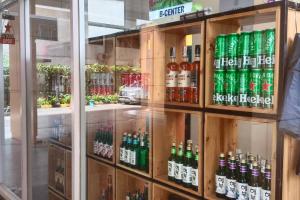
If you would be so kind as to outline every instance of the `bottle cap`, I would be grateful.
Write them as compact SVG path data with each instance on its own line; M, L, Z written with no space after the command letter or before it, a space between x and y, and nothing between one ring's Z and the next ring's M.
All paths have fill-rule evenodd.
M230 159L231 161L235 161L235 157L233 156L231 156Z
M246 164L246 160L244 159L242 159L240 163L242 164Z
M175 141L174 143L173 141L172 146L175 147L176 145Z
M220 157L224 158L225 156L223 152L222 154L221 152Z
M191 146L188 145L187 148L187 150L191 150Z
M232 151L229 151L228 153L228 157L229 155L230 157L233 155Z
M195 45L195 55L198 55L199 56L201 51L200 46L201 45Z
M254 162L253 165L253 167L258 167L258 163L256 162Z
M271 165L269 164L267 164L266 167L266 169L270 170L271 169Z
M170 57L175 58L176 56L176 51L175 47L171 47L170 50Z

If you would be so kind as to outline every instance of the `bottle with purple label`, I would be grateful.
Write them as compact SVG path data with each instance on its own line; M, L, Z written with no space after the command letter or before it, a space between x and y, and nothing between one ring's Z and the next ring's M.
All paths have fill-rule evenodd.
M235 157L233 156L230 158L228 172L226 178L226 199L231 200L235 200L236 198L236 186L237 182L236 171L236 164Z
M257 162L254 162L252 167L253 167L250 179L248 192L249 198L249 200L260 200L261 196L261 188L259 184L259 176L260 174L258 164Z
M264 200L270 200L271 198L271 168L270 164L267 164L266 166L265 173L265 177L261 192L261 199Z
M226 192L226 162L224 153L221 153L219 159L219 165L218 170L217 170L215 179L216 183L216 196L220 198L225 198Z
M237 184L237 200L248 200L248 191L247 174L247 164L245 159L242 159L240 163L240 167L238 179Z

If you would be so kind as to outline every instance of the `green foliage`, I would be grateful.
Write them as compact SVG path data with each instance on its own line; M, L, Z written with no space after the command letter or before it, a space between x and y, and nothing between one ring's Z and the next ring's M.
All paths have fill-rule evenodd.
M68 76L72 73L71 72L70 66L58 64L52 64L38 63L37 65L37 69L38 73L45 74L46 76L57 75L61 75Z
M65 94L61 96L60 99L60 104L70 104L71 100L71 95L69 94Z
M87 65L86 67L86 71L90 73L100 73L117 72L140 72L140 67L136 66L121 66L119 65L115 66L111 66L99 64L96 63L96 64Z
M38 107L39 107L43 105L51 105L51 102L46 98L40 97L37 99L37 103Z
M95 103L96 104L106 104L117 103L119 98L117 94L113 95L108 95L106 96L100 95L86 96L86 104L90 104L89 103L92 99Z

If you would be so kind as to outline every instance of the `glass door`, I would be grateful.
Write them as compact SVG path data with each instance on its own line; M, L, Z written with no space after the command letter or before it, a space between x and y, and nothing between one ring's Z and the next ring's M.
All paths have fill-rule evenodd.
M21 48L20 37L20 21L19 4L14 1L1 1L0 6L0 158L1 162L0 167L0 195L12 199L18 199L22 198L22 179L24 178L22 175L24 152L22 151L24 134L26 134L24 127L24 105L25 100L24 95L24 90L22 86L23 67L20 61Z

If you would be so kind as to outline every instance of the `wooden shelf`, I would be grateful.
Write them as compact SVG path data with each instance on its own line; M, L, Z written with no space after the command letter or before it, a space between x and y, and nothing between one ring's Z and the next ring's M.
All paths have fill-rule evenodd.
M280 58L279 54L280 50L280 7L274 7L270 8L262 9L258 10L240 13L218 17L207 19L206 38L206 73L205 75L206 79L205 102L205 108L213 108L225 110L238 111L258 113L277 114L278 104L279 65ZM215 40L218 35L223 34L235 33L239 33L244 30L247 30L246 26L252 25L255 30L260 28L263 23L263 27L276 28L275 47L275 57L274 80L274 98L273 100L274 104L272 109L265 109L242 107L225 106L213 105L213 89L214 58Z
M202 135L202 113L198 112L180 110L170 109L153 109L153 171L153 178L169 185L194 194L199 196L202 195L202 169L203 165L201 157L202 153L203 146ZM188 189L180 185L173 182L169 181L167 176L168 172L167 162L170 155L170 151L173 141L177 141L176 142L178 146L181 141L185 143L187 139L192 139L194 144L193 145L197 144L199 147L199 164L198 162L199 170L199 182L198 193L191 189Z
M97 200L101 198L102 191L107 189L108 185L108 178L110 175L112 179L113 193L113 197L115 197L115 168L109 165L107 165L101 162L99 162L90 158L88 158L88 178L87 176L88 182L88 200Z
M149 200L152 199L152 183L138 176L131 174L119 169L117 169L116 174L117 178L116 189L117 193L116 194L116 199L118 200L125 199L128 192L134 192L138 191L138 190L142 192L144 191L144 187L147 186L148 188L148 198Z
M147 173L143 171L137 169L131 168L121 164L117 164L117 166L126 170L134 173L138 175L144 176L145 177L150 178L153 177L149 174L151 173Z
M105 163L112 165L115 164L113 161L103 158L97 155L88 153L87 156L94 159L102 162Z
M116 157L117 165L123 168L141 175L148 177L152 177L152 112L150 108L146 107L138 109L132 109L122 110L116 111ZM142 132L143 132L147 131L149 135L149 140L150 144L149 149L149 171L148 173L127 167L121 164L119 159L120 157L120 146L122 142L122 137L124 132L131 133L132 135L132 132L137 132L140 128Z
M49 188L48 193L48 199L51 200L66 200L61 196L52 191L52 189L50 190Z
M253 118L216 114L209 114L205 114L205 135L204 150L205 148L204 157L204 197L210 199L218 199L215 195L215 175L218 165L219 154L222 152L226 154L229 151L234 151L237 149L241 149L243 153L251 152L255 155L260 155L264 158L269 160L272 166L272 199L275 199L276 166L276 152L277 130L277 122L272 120Z
M192 41L193 49L193 60L194 58L194 45L201 45L200 66L199 72L198 76L199 76L198 96L199 102L198 104L182 103L174 103L181 106L186 107L203 107L204 83L204 30L205 30L203 21L199 22L191 23L180 25L164 28L158 28L154 30L154 57L153 61L155 67L153 71L153 103L162 105L169 104L174 104L165 101L165 82L166 66L170 59L169 56L170 48L175 46L176 50L176 62L179 64L182 60L182 50L186 43L185 35L192 35L193 37Z
M174 195L179 198L177 199L186 200L195 200L199 198L194 198L189 195L184 194L179 192L179 191L168 188L158 184L153 184L153 200L166 200L170 199L170 195Z

